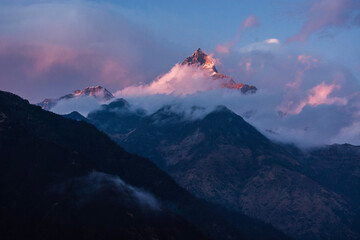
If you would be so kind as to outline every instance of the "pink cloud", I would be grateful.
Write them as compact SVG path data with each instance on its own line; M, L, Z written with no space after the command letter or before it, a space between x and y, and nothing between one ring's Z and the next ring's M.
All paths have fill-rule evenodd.
M246 59L245 59L241 61L240 61L239 65L244 71L244 75L245 73L248 77L248 75L254 74L256 73L256 69L255 71L253 64L253 60L252 58L248 58Z
M241 31L247 28L254 27L259 27L260 25L260 23L258 19L255 15L249 15L243 22L240 29Z
M216 81L210 76L208 71L200 70L201 68L194 66L176 64L169 72L159 77L149 84L136 86L131 86L121 90L115 93L118 97L127 97L153 95L160 94L182 96L199 92L208 91L213 89L222 88L222 81Z
M36 78L51 73L55 68L71 69L71 71L86 71L90 69L100 71L107 66L105 66L106 61L98 54L89 50L81 50L70 48L65 46L50 44L39 44L16 42L1 41L0 48L0 57L5 58L13 59L14 63L13 67L23 70L30 78ZM91 71L92 75L95 72Z
M260 23L258 19L255 15L249 15L242 23L233 39L229 41L224 43L217 46L215 50L219 53L227 54L231 51L229 50L234 47L239 41L244 30L254 27L259 27L260 25Z
M68 92L72 92L75 88L81 88L93 85L103 85L107 86L116 85L115 89L120 86L126 86L134 82L142 80L142 75L133 73L134 68L127 63L124 59L102 53L96 50L73 48L60 45L40 43L37 44L31 43L0 41L0 77L2 80L2 87L5 91L8 88L18 89L19 94L25 95L34 92L39 91L44 96L39 98L35 98L34 102L42 100L45 97L50 97L48 91L54 91L57 96Z
M231 42L227 42L225 43L221 44L223 45L218 45L215 50L219 53L228 54L229 52L230 47L233 45Z
M314 107L323 104L332 105L330 104L341 105L346 105L348 101L345 97L331 97L330 95L333 91L341 89L341 85L335 83L329 84L324 83L326 82L321 82L321 83L317 85L308 91L308 96L303 100L299 103L297 104L293 101L289 101L286 107L283 106L279 108L281 111L287 114L298 114L302 111L304 107L308 105Z
M54 67L59 66L70 66L75 69L81 68L81 61L79 61L82 56L90 54L83 52L77 51L73 49L61 46L45 44L41 45L35 46L26 45L27 51L20 53L26 57L32 59L34 64L33 68L29 69L31 75L35 77L48 72Z
M300 55L298 55L297 60L298 69L296 71L296 75L295 80L296 81L287 83L286 86L292 88L298 88L300 85L302 83L305 72L309 70L313 67L316 66L316 62L317 64L319 60L310 55L302 54Z
M111 5L81 1L75 3L66 1L66 3L48 3L3 5L0 9L1 22L7 23L0 26L0 69L1 89L14 92L28 99L32 102L37 102L49 97L63 95L76 89L94 85L102 85L113 91L134 84L145 83L155 78L159 73L167 71L178 59L181 51L172 44L161 38L148 32L145 28L129 20L121 14L109 14L115 6Z
M307 13L306 18L299 32L294 35L288 39L285 43L288 43L296 41L303 41L307 40L309 36L323 29L334 27L341 27L346 26L350 24L354 24L356 22L351 23L351 21L358 10L360 10L360 2L356 0L317 0L309 9Z

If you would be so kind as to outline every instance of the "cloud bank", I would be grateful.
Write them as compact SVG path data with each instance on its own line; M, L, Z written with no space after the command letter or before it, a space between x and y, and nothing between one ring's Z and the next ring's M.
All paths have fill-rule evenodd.
M91 96L79 96L81 97L77 97L69 99L65 99L58 101L58 102L51 110L52 112L63 115L66 114L76 111L80 113L81 115L86 116L90 112L95 110L100 109L102 104L105 104L105 102L101 102L99 101L95 98Z
M159 94L171 95L185 95L192 94L197 92L206 91L222 87L221 86L221 82L213 79L208 71L197 66L189 65L184 65L176 64L169 72L159 77L155 80L149 84L136 86L132 86L128 87L116 92L115 96L127 97L128 96L139 96Z
M167 70L178 60L179 53L172 44L151 34L145 29L127 20L122 14L119 6L108 3L97 3L93 1L78 1L50 2L39 1L27 4L23 3L17 3L2 4L0 8L0 76L2 90L8 90L30 99L31 102L38 102L46 98L60 96L78 89L101 84L112 90L139 83L145 83L155 78L158 74Z

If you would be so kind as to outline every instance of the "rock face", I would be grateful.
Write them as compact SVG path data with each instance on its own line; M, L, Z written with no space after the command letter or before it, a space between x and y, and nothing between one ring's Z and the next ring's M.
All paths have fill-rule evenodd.
M329 150L322 150L306 153L273 143L240 117L222 105L202 119L190 120L181 113L172 110L172 106L166 106L149 116L133 115L138 121L128 120L131 112L124 115L118 110L117 114L123 117L106 115L110 112L105 109L89 114L89 120L106 132L120 145L131 152L147 157L168 173L182 186L197 197L222 205L230 209L241 212L269 223L293 237L297 239L356 239L360 237L357 225L359 211L355 197L348 194L359 194L355 187L359 186L359 163L360 155L356 149L339 151L333 156ZM344 171L340 173L336 171L342 164L353 161L354 170L343 166ZM347 184L347 194L343 193L337 179L342 179L341 183ZM341 161L344 152L348 152L348 160ZM333 166L331 171L321 170ZM348 178L349 172L354 177ZM315 164L310 163L315 159Z
M235 83L235 81L230 77L226 75L219 73L218 72L216 68L215 64L211 57L206 54L199 48L193 53L193 54L185 59L182 63L182 65L193 65L198 66L208 71L214 80L221 81L221 87L226 88L233 89L237 89L241 90L242 93L255 93L258 89L254 86L249 85L241 83Z
M39 103L37 105L41 107L46 110L51 110L58 102L62 100L66 100L82 96L86 96L93 97L99 101L101 102L105 102L110 100L114 98L114 96L106 89L100 86L95 86L97 87L88 87L82 90L75 90L73 93L65 95L59 98L56 98L46 99Z
M177 184L166 174L158 168L149 160L127 152L117 145L92 125L83 121L75 121L43 110L12 94L0 91L0 188L1 192L0 205L0 231L3 239L289 239L268 225L239 214L231 213L233 219L242 219L242 223L236 226L224 218L228 215L227 210L195 198ZM127 107L125 103L120 101L111 105L117 108Z
M206 69L207 69L214 74L218 73L218 71L216 69L215 64L212 59L199 48L193 53L193 54L185 59L182 63L182 65L186 65L184 64L191 65L197 65L201 66Z

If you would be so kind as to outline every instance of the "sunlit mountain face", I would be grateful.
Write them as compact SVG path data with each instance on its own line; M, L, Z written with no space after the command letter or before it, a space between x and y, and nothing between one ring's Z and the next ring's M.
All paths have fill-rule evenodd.
M167 1L72 1L6 1L0 1L0 157L0 234L3 239L254 239L360 240L360 53L357 47L360 36L360 4L358 0L259 1Z
M223 87L221 88L237 89L241 90L242 93L255 93L257 89L257 88L253 86L245 85L241 83L236 84L231 77L228 76L220 73L219 74L217 70L213 59L198 48L194 53L183 61L181 65L196 66L208 71L213 80L217 82L219 82L219 86Z

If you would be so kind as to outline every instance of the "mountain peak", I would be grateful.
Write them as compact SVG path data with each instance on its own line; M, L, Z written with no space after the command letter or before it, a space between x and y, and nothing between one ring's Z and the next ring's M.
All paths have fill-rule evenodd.
M201 66L206 69L208 69L214 73L217 73L217 68L216 70L215 64L211 57L205 53L204 53L199 47L193 54L185 59L182 63L182 65L196 65Z
M93 96L98 99L107 101L115 97L105 88L101 86L90 86L92 87L88 87L80 91L81 90L75 90L73 93L73 95L78 96L84 95L85 96Z
M82 115L78 112L76 111L75 111L71 112L72 113L61 115L63 116L70 119L78 121L88 121L87 118Z
M201 68L210 72L210 75L213 79L221 82L221 87L224 88L235 89L239 90L243 93L245 94L250 93L255 93L258 89L254 86L249 85L241 83L236 83L231 77L224 74L218 72L215 66L215 63L212 57L203 52L199 47L192 55L188 57L183 61L181 65L188 65L201 67Z
M114 98L114 96L105 88L101 86L90 86L92 87L87 87L82 90L75 90L73 93L67 94L59 98L48 98L41 102L36 105L40 105L43 109L48 110L52 109L60 100L65 100L74 98L82 96L87 96L96 98L97 100L102 102L107 101L108 101Z

